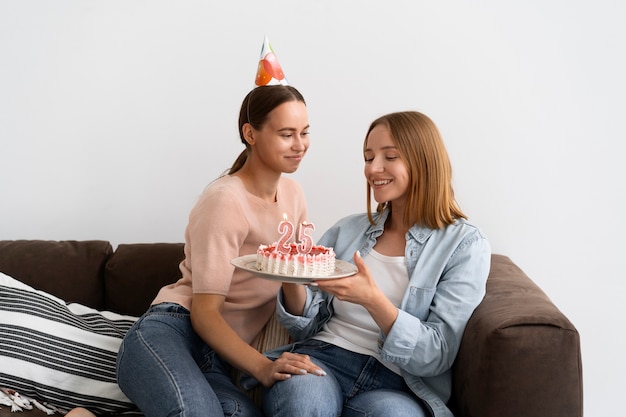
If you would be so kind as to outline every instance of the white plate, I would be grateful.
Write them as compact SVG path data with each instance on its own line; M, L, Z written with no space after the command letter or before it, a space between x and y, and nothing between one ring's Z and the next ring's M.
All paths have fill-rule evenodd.
M232 259L231 262L235 267L251 272L260 277L276 281L298 283L309 283L315 281L330 279L341 278L353 275L357 272L356 266L348 262L340 260L335 260L335 270L333 274L325 277L307 277L278 274L263 272L256 269L256 254L251 254Z

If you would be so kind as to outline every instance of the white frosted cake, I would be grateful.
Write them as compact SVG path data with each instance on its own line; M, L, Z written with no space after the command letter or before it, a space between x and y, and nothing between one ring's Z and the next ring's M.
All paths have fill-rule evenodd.
M256 266L258 270L269 273L303 277L327 277L334 273L335 269L335 254L332 248L317 245L313 245L309 253L298 253L297 247L295 243L290 243L290 253L282 253L277 250L277 243L270 245L260 245L257 251L257 257Z

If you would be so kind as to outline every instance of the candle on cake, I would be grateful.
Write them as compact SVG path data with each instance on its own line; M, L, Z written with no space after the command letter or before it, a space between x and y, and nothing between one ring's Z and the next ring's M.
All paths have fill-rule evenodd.
M287 215L283 214L283 219L278 225L277 231L281 236L277 243L276 249L281 253L286 254L292 253L292 246L295 246L295 248L298 254L309 254L313 246L313 241L309 231L315 230L314 224L306 222L306 221L301 224L298 229L298 244L292 245L290 242L294 235L295 231L295 227L293 223L287 219Z
M313 246L313 241L309 233L307 233L307 229L312 231L315 230L315 226L311 223L304 222L299 226L298 238L299 242L298 247L298 253L303 254L309 254Z
M284 254L289 254L291 251L290 243L289 242L292 238L294 234L294 224L287 220L287 216L285 213L283 216L283 221L280 222L278 226L278 232L281 236L277 243L277 250Z

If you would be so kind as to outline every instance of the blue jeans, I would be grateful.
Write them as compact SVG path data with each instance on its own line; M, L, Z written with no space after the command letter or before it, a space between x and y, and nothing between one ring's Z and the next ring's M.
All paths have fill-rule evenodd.
M314 340L308 340L293 345L291 352L309 355L311 360L326 371L327 376L305 375L293 375L290 379L278 382L264 392L263 406L267 416L278 417L335 416L350 417L410 417L431 416L424 405L408 388L402 376L396 374L384 366L373 357L352 352L328 343Z
M152 307L137 321L124 338L117 357L117 376L119 385L128 398L136 404L146 417L169 416L192 417L227 416L250 417L259 417L263 414L244 392L235 386L229 376L231 367L221 360L209 346L208 347L192 328L189 311L175 303L164 303Z

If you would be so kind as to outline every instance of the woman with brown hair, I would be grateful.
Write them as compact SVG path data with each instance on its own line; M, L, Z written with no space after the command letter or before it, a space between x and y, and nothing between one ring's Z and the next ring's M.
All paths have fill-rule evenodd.
M294 373L320 371L306 357L289 353L272 362L255 349L261 331L275 311L276 297L281 283L267 281L241 269L235 270L230 261L234 258L256 252L259 244L277 240L276 224L286 214L296 222L307 221L307 210L303 192L297 182L282 175L296 171L309 147L309 122L304 98L294 87L282 85L256 87L243 99L239 119L239 134L245 149L227 174L214 181L205 189L190 214L185 236L184 260L180 264L181 278L175 283L162 288L148 310L127 333L118 352L117 373L119 386L147 417L164 416L261 416L261 412L241 389L234 384L230 376L233 370L239 370L254 377L267 386L289 377Z

